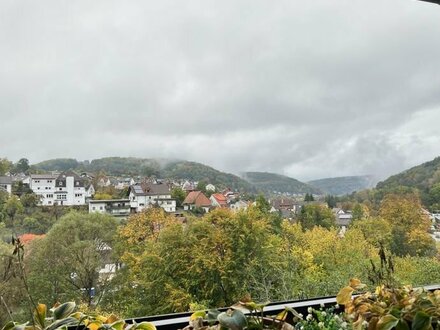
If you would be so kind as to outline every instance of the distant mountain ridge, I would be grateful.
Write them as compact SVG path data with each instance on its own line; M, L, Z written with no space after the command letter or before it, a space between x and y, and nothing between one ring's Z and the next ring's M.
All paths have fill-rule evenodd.
M64 158L47 160L33 165L34 169L48 171L62 171L72 169L79 172L84 171L97 173L104 172L109 175L120 176L153 176L170 179L187 179L197 181L205 181L213 184L219 188L226 188L226 187L240 191L252 192L256 191L255 187L248 182L235 175L219 171L211 167L199 163L180 160L154 159L127 157L107 157L88 161L77 161L76 159Z
M307 184L293 178L286 176L278 174L266 172L246 172L242 174L243 178L255 186L259 190L265 193L270 194L284 193L297 194L303 194L307 193L318 194L322 194L319 188L313 187Z
M308 184L315 187L319 189L327 194L334 195L342 195L349 194L353 192L362 190L374 187L376 182L373 176L366 175L364 176L349 176L329 178L325 178L316 180L308 181Z

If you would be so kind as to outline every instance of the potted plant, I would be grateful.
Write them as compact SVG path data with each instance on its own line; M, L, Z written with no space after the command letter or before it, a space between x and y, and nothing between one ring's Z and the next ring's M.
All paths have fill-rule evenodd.
M433 292L426 291L422 288L415 289L410 286L389 287L384 285L378 286L374 292L366 292L352 298L352 293L365 287L358 279L352 279L348 286L341 289L337 297L337 302L345 307L346 317L353 322L354 329L361 329L363 328L385 330L393 329L404 330L408 329L417 330L421 330L440 329L440 289Z

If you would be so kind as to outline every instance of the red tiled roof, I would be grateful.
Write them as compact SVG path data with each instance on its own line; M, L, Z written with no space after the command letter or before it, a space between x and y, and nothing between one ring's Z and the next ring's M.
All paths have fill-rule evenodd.
M198 207L207 206L211 206L211 201L200 191L193 191L188 194L183 203L184 204L194 204Z
M28 244L29 243L35 239L38 238L42 238L46 235L27 234L22 234L24 235L19 236L20 242L24 245Z
M225 196L223 194L217 193L212 195L211 196L221 205L225 205L227 204L227 200Z

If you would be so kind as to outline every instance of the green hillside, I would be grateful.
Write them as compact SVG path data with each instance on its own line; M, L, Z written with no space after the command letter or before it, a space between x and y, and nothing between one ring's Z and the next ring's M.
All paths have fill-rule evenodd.
M108 157L83 162L79 162L74 159L56 159L44 161L33 165L34 169L48 171L61 171L71 169L78 171L86 171L94 173L103 172L109 175L122 176L154 176L166 179L187 179L197 181L203 181L213 184L219 188L230 188L236 190L250 192L254 192L257 190L251 184L235 175L219 171L211 167L195 162L158 159L148 159L129 157Z
M378 183L376 187L379 189L391 189L396 188L400 186L404 186L413 188L417 188L421 190L425 190L431 188L435 184L440 182L440 157L438 157L433 160L411 168L398 174L394 175L383 181Z
M419 191L423 204L430 209L434 211L440 211L440 157L438 157L433 160L411 168L398 174L394 175L383 181L378 183L376 187L378 190L384 193L398 191L408 191L416 189Z
M342 195L349 194L353 192L362 190L370 188L374 186L374 178L371 176L348 176L344 177L326 178L310 181L306 183L317 188L327 194L336 195Z
M39 163L33 165L34 168L45 171L63 171L71 169L75 169L79 167L80 163L75 159L67 158L57 158L59 159L54 159L43 161Z
M243 174L243 178L255 186L259 190L265 193L271 194L276 193L306 194L305 193L321 194L321 192L318 188L312 187L309 185L292 178L282 175L273 173L263 172L246 172Z
M241 191L251 192L255 192L255 187L246 181L235 175L219 171L213 168L199 163L187 161L174 161L165 165L161 171L161 177L177 179L183 178L198 181L203 181L211 183L218 187L229 188Z

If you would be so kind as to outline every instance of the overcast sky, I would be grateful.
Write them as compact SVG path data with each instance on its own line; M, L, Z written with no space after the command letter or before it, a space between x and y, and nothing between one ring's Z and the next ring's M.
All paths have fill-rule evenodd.
M0 156L15 160L26 156L32 163L51 158L70 157L80 160L111 156L160 157L193 160L233 173L252 170L276 172L304 180L335 176L369 174L384 177L440 155L440 6L414 0L330 0L174 1L49 0L35 1L1 0L0 8Z

